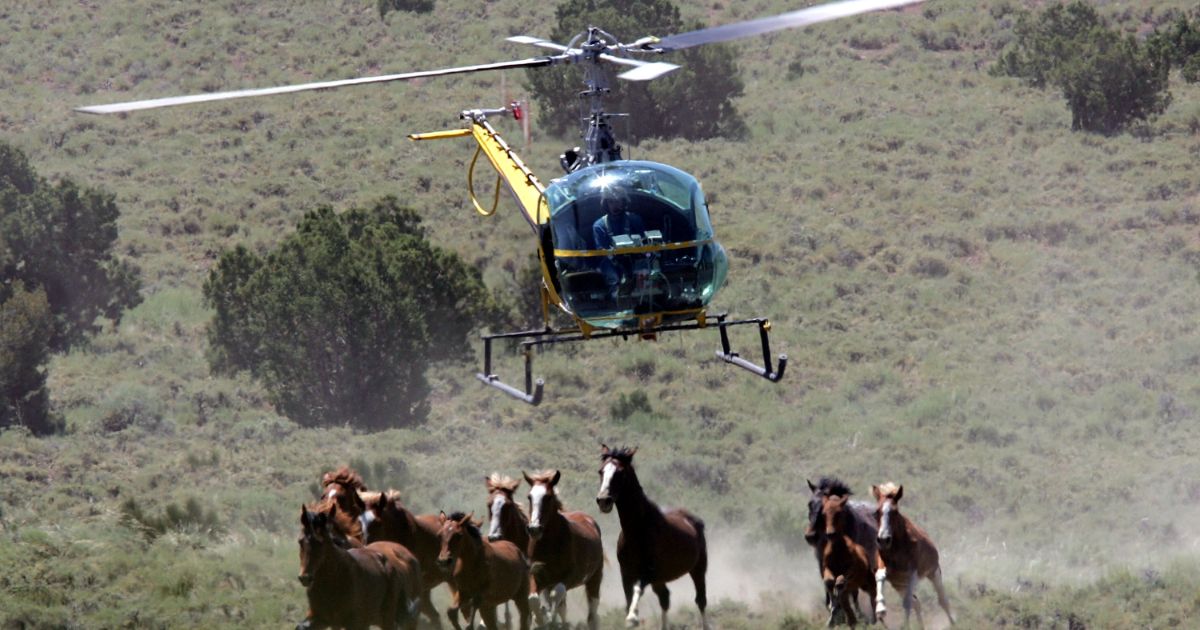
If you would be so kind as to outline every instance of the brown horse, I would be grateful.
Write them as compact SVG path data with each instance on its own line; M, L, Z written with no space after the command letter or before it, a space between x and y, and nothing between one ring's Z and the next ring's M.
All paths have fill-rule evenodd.
M622 529L617 542L617 553L628 610L626 626L638 625L638 603L647 585L651 586L658 597L662 611L662 629L668 628L669 592L666 583L689 573L694 584L703 627L707 628L706 610L706 586L707 552L703 520L682 509L662 510L645 495L632 464L636 448L611 449L602 444L601 485L596 500L601 512L608 513L616 506Z
M890 482L879 486L872 486L872 492L877 502L876 517L879 523L878 536L878 557L876 611L881 617L886 611L883 595L883 583L885 578L897 592L902 593L905 612L905 626L909 621L911 611L915 606L919 625L924 626L920 605L914 592L916 584L921 578L929 579L934 585L940 606L946 613L951 625L955 624L944 589L938 551L931 539L917 524L900 513L898 504L903 494L903 487Z
M544 605L550 612L551 619L557 613L564 627L569 627L566 618L566 592L573 587L584 586L588 602L588 630L596 630L598 626L597 610L603 573L603 548L599 526L591 516L579 511L564 512L555 488L561 478L561 471L553 470L523 476L531 488L529 493L530 515L528 529L531 540L527 549L532 566L531 572L541 600L536 608L539 612L539 624L543 622L541 612Z
M425 569L423 573L423 588L420 595L420 609L435 627L440 627L440 618L430 596L431 590L446 580L445 576L435 567L440 548L439 532L441 528L438 515L415 515L404 506L398 491L390 490L379 494L368 493L365 502L366 508L360 520L366 541L389 541L398 543L410 549ZM457 619L457 608L452 608L446 612L453 619Z
M488 537L490 541L508 540L527 553L530 539L527 529L528 520L522 507L513 494L522 481L496 472L484 479L488 492L488 511L491 516ZM511 627L510 609L506 603L505 608L505 625ZM531 579L531 593L534 587Z
M825 569L822 557L825 538L825 524L822 514L824 499L829 496L837 496L850 497L853 493L847 485L836 477L821 477L817 484L807 481L811 494L808 504L808 523L804 536L807 542L813 546L818 566L818 573L823 579ZM851 539L866 550L871 560L875 560L877 531L873 515L874 506L860 501L849 501L848 506L853 512L853 517L850 522ZM860 616L864 615L856 591L849 598ZM833 621L836 605L827 592L826 604L831 613L829 621Z
M485 539L472 519L473 514L456 513L448 517L443 512L438 517L441 524L439 535L441 544L437 560L439 568L449 576L453 605L469 611L478 610L487 629L497 630L496 607L511 600L518 610L521 630L528 630L530 626L529 591L529 564L523 553L512 542L501 540L494 543ZM451 623L459 629L456 616L451 616ZM468 621L474 616L467 612Z
M852 535L856 528L857 513L848 504L848 495L828 495L822 499L822 519L824 523L824 535L820 542L822 575L831 609L829 625L833 624L837 609L843 611L850 626L856 626L856 617L850 602L857 598L858 590L865 590L873 601L876 594L875 570L875 558L872 552L856 542ZM875 623L873 614L868 623Z
M367 490L360 475L351 468L344 466L336 471L325 473L322 478L322 494L320 499L309 506L311 511L330 515L333 519L333 525L336 533L342 536L353 546L361 546L365 541L360 519L365 510L365 503L359 494Z
M302 534L299 540L301 569L299 580L306 588L309 610L304 621L297 625L297 630L310 630L333 627L365 630L369 625L377 625L386 630L393 630L399 626L412 630L417 627L417 598L420 592L421 572L419 562L403 546L389 542L374 543L365 547L343 548L343 541L333 530L332 518L327 513L315 513L302 506L301 518ZM336 505L330 511L337 513Z

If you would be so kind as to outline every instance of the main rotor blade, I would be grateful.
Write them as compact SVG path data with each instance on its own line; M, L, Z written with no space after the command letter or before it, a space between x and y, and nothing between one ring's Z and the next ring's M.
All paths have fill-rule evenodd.
M74 111L96 114L108 114L205 102L327 89L365 84L408 80L418 78L513 68L546 66L566 60L560 56L547 56L518 60L469 66L340 80L264 88L190 95L94 106L77 107Z
M847 0L843 1L815 6L771 17L734 23L665 37L652 46L666 51L682 49L704 44L728 41L790 28L795 28L869 12L895 8L918 3L924 0Z

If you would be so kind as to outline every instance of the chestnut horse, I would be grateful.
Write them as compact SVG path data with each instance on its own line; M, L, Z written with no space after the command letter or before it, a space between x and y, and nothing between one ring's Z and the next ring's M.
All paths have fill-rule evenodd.
M527 530L528 520L521 505L515 498L514 493L522 481L495 473L484 479L488 494L488 511L491 516L488 537L489 541L509 540L524 552L528 553L529 535ZM505 625L511 627L510 607L505 603ZM531 580L531 594L534 587Z
M511 542L502 540L493 543L483 537L476 523L472 521L473 514L456 513L447 517L444 512L439 515L440 528L439 535L441 545L437 560L439 568L449 576L453 605L471 611L478 610L487 629L497 630L496 606L512 600L518 611L521 630L528 630L530 626L529 591L529 564L524 554ZM451 617L451 621L458 630L457 617ZM468 621L473 613L467 612Z
M301 569L299 580L306 588L309 610L304 621L297 625L297 630L337 627L365 630L369 625L376 625L386 630L393 630L399 626L412 630L417 628L417 601L421 588L421 572L419 563L407 549L395 543L383 542L347 549L333 527L333 516L337 510L336 505L330 508L333 513L311 512L302 504L301 520L302 534L299 540Z
M827 495L822 500L821 517L824 523L824 535L820 542L822 575L831 609L829 625L833 624L838 609L843 611L850 626L856 626L856 619L851 602L860 590L865 590L873 602L876 594L875 570L875 555L854 540L852 535L857 527L858 513L848 503L849 497L845 495ZM875 623L873 614L869 623Z
M804 536L806 541L814 548L819 574L824 579L824 566L822 557L825 537L825 524L822 513L824 499L829 496L850 496L854 493L846 484L836 477L821 477L817 484L807 481L811 494L808 504L808 523ZM877 531L873 515L874 506L861 501L849 501L848 506L855 513L851 523L851 538L866 550L870 558L875 561ZM835 604L827 591L826 607L831 611L830 621L834 620ZM852 592L849 597L861 617L862 609L856 592Z
M902 593L905 612L905 626L909 621L911 611L915 606L919 625L924 626L920 605L914 592L916 584L921 578L929 579L935 588L940 606L946 613L951 625L955 624L944 589L938 551L931 539L921 527L900 513L898 504L903 494L903 487L890 482L879 486L872 486L872 493L878 503L876 515L879 524L878 537L878 555L876 611L879 616L886 612L883 595L883 583L886 579L898 593Z
M435 627L440 627L440 618L430 596L431 590L446 580L445 576L435 567L440 548L439 532L441 527L437 514L416 516L403 505L398 491L389 490L382 493L366 493L365 509L360 520L366 541L389 541L398 543L410 549L425 569L423 573L423 586L420 596L420 609ZM457 619L457 608L452 608L446 612L453 619Z
M320 499L310 505L312 511L329 515L333 518L333 525L337 533L344 537L348 543L354 546L361 546L365 541L361 524L359 520L365 509L365 504L359 493L366 491L366 487L360 475L351 468L344 466L334 472L326 472L322 478L322 494ZM335 505L337 510L332 510Z
M601 483L596 502L603 513L609 513L616 506L621 527L617 543L617 553L628 610L626 626L638 625L638 603L647 585L651 586L658 597L662 611L661 628L668 629L669 592L667 583L689 573L694 584L703 627L707 629L706 608L706 585L707 553L703 520L682 509L662 510L645 495L633 467L632 459L637 450L624 448L612 449L602 444Z
M557 613L564 627L569 627L566 620L566 591L584 585L588 603L588 630L598 629L598 608L604 561L600 529L595 520L584 512L577 511L565 512L555 490L561 478L561 471L541 471L532 475L522 473L529 486L530 516L528 529L531 540L527 549L536 591L551 612L551 619ZM537 609L540 613L542 606L540 602ZM543 621L539 613L539 624Z

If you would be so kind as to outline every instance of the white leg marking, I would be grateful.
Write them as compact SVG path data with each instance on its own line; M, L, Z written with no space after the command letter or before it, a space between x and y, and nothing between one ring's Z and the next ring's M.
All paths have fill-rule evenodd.
M668 611L664 609L662 612L661 626L661 630L669 630L668 615Z
M535 593L531 593L528 597L529 603L529 607L534 614L536 625L540 626L545 624L545 615L542 603L542 599L540 595Z
M637 608L638 610L639 601L642 595L642 587L640 583L634 586L633 590L633 594L626 620L628 623L636 623L638 619Z
M877 616L881 616L886 613L886 609L884 593L884 588L887 574L886 567L880 567L875 574L875 579L877 583L876 599L875 604L875 612Z

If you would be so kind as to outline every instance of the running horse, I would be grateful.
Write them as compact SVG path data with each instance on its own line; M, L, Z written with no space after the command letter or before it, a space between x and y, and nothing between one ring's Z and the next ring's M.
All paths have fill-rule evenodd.
M612 449L602 444L600 475L601 483L596 500L601 511L608 514L616 505L621 528L617 543L617 553L628 610L625 623L630 627L638 625L638 605L647 585L651 586L658 597L662 611L661 628L668 629L669 591L666 584L689 573L695 587L697 605L700 611L702 626L707 629L706 608L706 585L707 553L703 520L682 509L662 510L645 495L631 462L637 447Z
M874 553L857 542L853 535L860 525L858 521L861 517L848 503L849 495L827 495L822 500L821 518L824 524L824 534L820 541L820 565L831 612L828 625L833 625L838 609L844 613L848 624L853 627L857 621L850 601L856 600L858 591L863 590L874 600L876 592ZM876 619L873 613L868 623L874 623Z
M488 536L489 541L507 540L515 544L522 551L528 553L530 537L527 529L528 519L519 501L514 498L515 491L520 485L520 480L495 472L483 479L488 492L488 499L487 503L490 520ZM510 609L506 603L505 608L505 626L511 627ZM530 593L536 593L531 579ZM537 614L541 616L541 611L537 608Z
M391 630L401 627L411 630L417 629L417 601L421 588L421 571L419 563L411 553L401 545L390 542L378 542L362 547L344 548L343 539L334 531L333 518L339 508L332 506L329 513L311 512L302 504L301 520L302 534L299 540L301 569L299 580L306 590L309 608L306 618L297 626L297 630L306 630L330 627L364 629L371 625Z
M854 494L846 484L836 477L828 477L822 476L817 484L807 481L811 494L808 503L808 523L804 536L807 543L813 547L818 567L818 574L824 579L824 563L822 557L825 539L825 523L822 513L824 499L829 496L850 496ZM870 557L874 560L876 552L877 534L874 518L874 506L868 503L853 500L848 503L849 508L854 512L850 535L854 542L865 549ZM830 612L830 622L834 617L836 603L827 591L826 596L826 605ZM856 592L850 594L850 600L861 617L862 609Z
M581 511L565 512L555 489L561 478L561 471L553 470L523 475L529 486L530 516L528 530L531 539L527 548L536 592L542 597L535 609L539 614L538 624L543 623L541 612L545 602L551 613L551 620L556 613L564 627L570 627L566 619L566 594L569 589L584 585L588 603L587 621L589 630L598 630L598 608L604 561L601 534L598 524L592 517ZM531 592L531 600L538 596Z
M430 596L431 590L446 580L445 576L435 567L440 548L439 532L441 527L437 515L415 515L402 504L400 493L394 490L378 493L366 493L365 509L359 520L367 542L388 541L398 543L410 549L425 569L423 573L423 586L420 598L420 610L435 627L441 628L439 616ZM454 621L457 617L457 609L452 608L446 612Z
M531 617L528 598L530 583L528 562L524 554L510 541L491 542L484 538L470 514L456 513L447 517L444 512L439 515L440 552L437 559L438 567L449 576L453 606L478 611L488 629L497 629L496 606L512 600L518 611L521 630L529 630ZM460 630L456 617L451 617L452 624ZM472 613L467 613L468 621L473 617Z
M876 517L879 523L878 536L878 556L876 614L882 616L886 611L883 595L883 584L886 579L898 593L902 593L906 627L909 622L911 612L915 607L919 625L924 626L920 605L915 594L916 583L922 578L929 579L935 588L939 604L946 613L951 625L955 624L944 589L938 551L931 539L921 527L900 513L898 504L903 494L903 487L890 482L877 486L872 486L872 493L877 502Z

